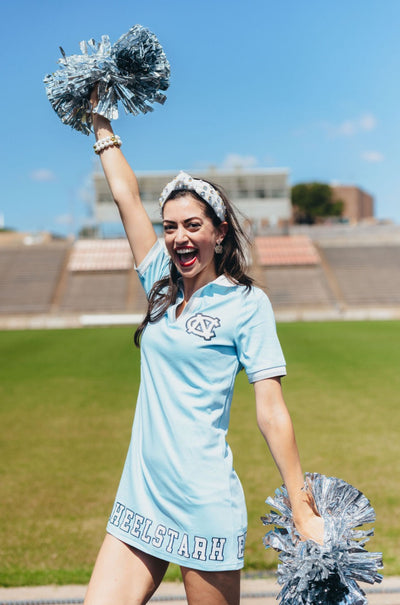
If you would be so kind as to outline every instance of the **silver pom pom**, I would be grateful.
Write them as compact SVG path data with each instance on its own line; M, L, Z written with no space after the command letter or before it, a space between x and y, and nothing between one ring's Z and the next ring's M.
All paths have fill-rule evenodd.
M357 579L371 584L382 581L382 575L376 571L382 567L382 553L368 553L363 546L374 533L373 529L355 529L375 520L375 512L367 498L358 490L341 479L306 473L306 489L309 489L319 513L324 521L324 546L320 545L311 540L302 542L293 522L289 498L285 486L275 492L275 498L269 497L266 501L274 510L261 519L265 525L274 525L274 529L266 534L263 541L266 548L272 547L279 552L278 583L283 586L277 598L287 605L365 605L367 601L364 593L357 583Z
M169 84L170 66L164 52L155 35L141 25L135 25L112 46L108 36L103 36L100 43L96 43L94 39L80 43L81 55L67 56L61 47L62 58L58 62L63 68L44 78L46 93L52 106L62 121L79 131L89 135L92 127L92 118L89 98L94 86L98 83L99 101L96 112L111 120L118 118L118 101L121 101L126 113L138 114L153 111L150 103L164 103L167 97L159 91L166 91Z

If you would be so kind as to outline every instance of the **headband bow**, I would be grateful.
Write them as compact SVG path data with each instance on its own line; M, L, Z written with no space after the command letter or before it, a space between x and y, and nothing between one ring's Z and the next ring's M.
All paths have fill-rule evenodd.
M214 187L205 181L191 177L190 175L182 171L165 186L159 199L160 207L161 211L171 193L175 190L185 189L194 191L207 203L212 207L219 220L224 221L226 216L226 207L220 195Z

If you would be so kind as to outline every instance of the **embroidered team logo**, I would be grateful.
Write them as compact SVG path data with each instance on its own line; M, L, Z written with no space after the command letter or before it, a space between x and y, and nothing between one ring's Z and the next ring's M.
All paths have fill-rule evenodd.
M197 314L189 318L186 323L186 329L187 333L196 335L203 338L208 341L215 337L216 335L214 330L221 325L219 318L213 317L208 316L201 313L197 313Z

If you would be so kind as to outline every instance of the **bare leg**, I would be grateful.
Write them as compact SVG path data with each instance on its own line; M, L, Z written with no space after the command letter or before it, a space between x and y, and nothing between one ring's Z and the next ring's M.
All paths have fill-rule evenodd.
M167 562L142 552L120 541L111 535L107 534L98 555L89 585L85 600L83 605L144 605L151 597L163 579L168 566Z
M240 570L217 572L203 572L187 568L181 567L182 577L184 582L188 603L190 605L239 605L240 599Z

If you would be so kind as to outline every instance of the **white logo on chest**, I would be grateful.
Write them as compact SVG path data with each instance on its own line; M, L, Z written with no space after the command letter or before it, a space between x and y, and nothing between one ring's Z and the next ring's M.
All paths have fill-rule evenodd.
M214 330L221 325L219 318L213 317L208 316L201 313L197 313L197 314L189 318L186 323L186 329L187 333L196 335L203 338L208 341L215 337L216 335Z

